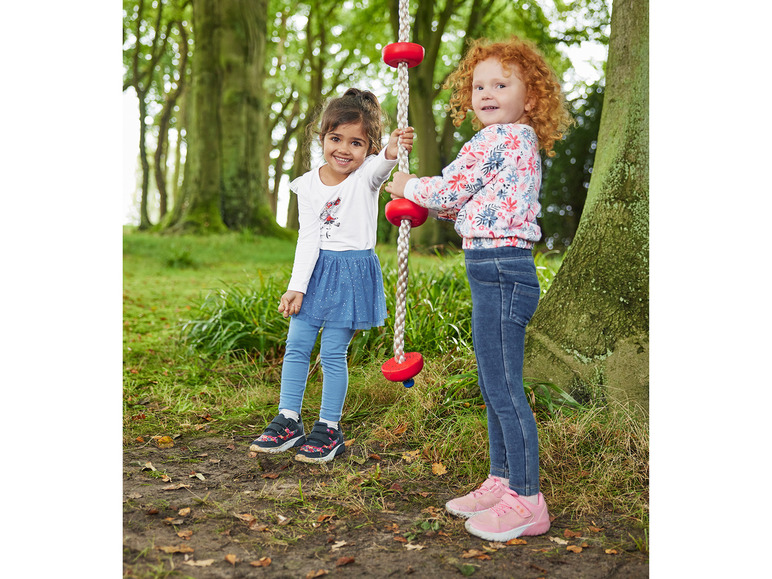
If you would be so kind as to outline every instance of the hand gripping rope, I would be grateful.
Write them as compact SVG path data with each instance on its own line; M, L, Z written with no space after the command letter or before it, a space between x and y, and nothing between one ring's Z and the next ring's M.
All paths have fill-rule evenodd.
M391 381L402 381L404 386L409 388L414 385L414 377L422 370L424 362L422 355L416 352L404 353L404 334L406 310L406 297L408 281L408 263L409 241L411 226L419 226L427 220L428 210L406 199L394 199L385 206L385 214L389 222L399 227L398 248L398 274L394 334L394 350L395 356L382 365L382 372L385 378ZM399 0L399 42L386 45L381 53L385 64L398 69L398 104L397 123L399 129L407 128L409 94L408 89L408 68L416 66L422 62L424 55L424 48L418 44L407 42L409 35L409 25L408 0ZM398 159L399 171L409 173L409 164L406 150L400 145L398 149Z

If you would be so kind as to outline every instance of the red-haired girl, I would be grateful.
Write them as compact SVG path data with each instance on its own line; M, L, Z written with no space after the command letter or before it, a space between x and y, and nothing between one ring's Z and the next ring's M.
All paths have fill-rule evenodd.
M492 541L506 541L519 536L544 534L550 527L549 513L539 486L538 430L523 388L524 331L537 307L540 291L532 253L533 244L542 236L535 219L540 210L538 196L541 183L540 147L549 156L554 155L552 148L571 122L557 78L542 56L528 43L514 36L509 41L494 43L484 40L475 41L446 85L453 90L449 109L456 127L463 122L469 110L473 112L473 126L480 131L464 145L456 159L444 169L441 176L418 178L398 171L386 188L393 198L406 198L437 213L437 218L455 220L455 228L461 237L473 305L472 320L473 341L478 370L478 382L487 408L490 461L490 475L478 489L445 504L450 513L467 518L466 527L471 534Z

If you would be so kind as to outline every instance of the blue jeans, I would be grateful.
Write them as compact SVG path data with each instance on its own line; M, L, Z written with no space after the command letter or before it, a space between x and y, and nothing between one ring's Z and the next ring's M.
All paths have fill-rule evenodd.
M465 262L473 302L472 323L473 342L478 369L478 380L487 411L490 452L490 474L509 479L509 488L521 495L533 495L539 493L539 458L537 429L532 410L525 396L523 384L523 370L525 330L538 304L540 289L531 250L511 247L490 249L471 249L465 251Z
M308 323L293 316L290 321L282 372L279 408L292 410L300 414L308 375L311 354L321 327ZM348 386L347 355L348 346L356 330L345 328L331 328L325 327L322 331L320 355L323 373L323 386L320 418L336 422L340 420Z

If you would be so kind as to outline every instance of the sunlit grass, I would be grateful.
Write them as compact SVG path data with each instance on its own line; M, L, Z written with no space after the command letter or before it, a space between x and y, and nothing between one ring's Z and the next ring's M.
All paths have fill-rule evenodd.
M156 435L179 434L257 435L276 412L279 393L282 348L289 322L276 312L276 304L287 283L295 248L294 242L266 240L245 234L198 238L172 238L128 232L124 241L124 439L127 444ZM353 479L331 488L308 489L308 496L347 500L349 506L383 504L393 481L431 477L431 463L441 463L448 469L442 480L461 493L470 490L486 478L488 467L486 415L476 378L476 367L469 334L470 299L461 255L441 257L411 255L406 350L423 352L426 363L413 389L385 380L379 366L393 355L391 325L357 334L350 350L350 380L343 421L346 437L355 439L359 448L389 456L410 449L419 451L419 460L380 466L379 474L361 482ZM584 515L605 507L645 523L648 510L648 428L621 408L608 407L593 399L580 408L565 392L548 384L530 383L525 386L536 412L539 427L543 490L549 497L552 511ZM313 423L321 401L321 372L315 353L304 404L304 420ZM396 272L394 248L379 248L391 311ZM545 292L560 264L559 254L536 257L542 288ZM347 461L333 467L346 469Z

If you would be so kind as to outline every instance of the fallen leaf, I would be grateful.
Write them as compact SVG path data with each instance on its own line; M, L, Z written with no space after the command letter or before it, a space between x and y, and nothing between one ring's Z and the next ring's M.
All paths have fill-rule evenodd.
M136 439L137 442L140 443L144 443L145 441L145 440L142 436L138 436Z
M366 458L357 456L351 455L350 460L360 465L366 464L365 463L367 459Z
M564 537L568 539L573 538L581 537L583 533L579 532L575 532L565 528L564 533Z
M127 498L132 499L137 499L142 498L143 494L142 496L141 494L136 492L132 492L127 495Z
M320 515L317 519L317 522L322 523L331 520L334 516L335 518L335 514L322 514L324 515Z
M171 490L188 489L192 486L180 483L176 485L170 485L162 488L161 490Z
M235 450L236 448L234 444L232 443L228 445L227 444L226 449L231 450Z
M399 492L403 491L403 488L400 483L396 482L390 486L390 490L397 491L395 492Z
M178 546L158 546L157 549L162 551L168 554L179 553L191 553L195 551L192 547L183 544Z
M407 423L405 423L398 425L391 433L398 436L407 431L408 425Z
M567 545L568 541L565 540L558 537L549 536L549 540L561 545Z
M279 474L277 473L267 473L262 475L261 474L262 478L269 479L275 479L279 477Z
M283 526L288 525L291 520L291 519L280 514L277 514L278 525Z
M407 543L407 539L404 537L400 536L396 536L395 535L394 540L403 543Z
M370 453L368 457L372 459L378 461L382 460L381 456L375 453Z
M252 515L248 513L241 514L235 513L233 513L234 516L239 519L248 523L254 521L255 519L254 515Z
M588 525L587 530L594 533L598 533L604 530L604 529L599 527L593 526L589 526Z
M490 559L490 556L483 552L479 550L475 549L470 549L463 552L462 558L466 559L473 558L485 560L486 559Z
M336 562L336 567L341 567L355 562L355 558L354 557L350 557L344 556L345 557L340 557Z
M172 517L167 517L164 519L164 523L170 525L180 525L184 523L184 520L180 518L176 519Z
M336 541L331 548L332 552L338 550L349 543L345 542L347 541Z
M605 553L607 554L614 555L618 554L617 550L613 549L605 549Z
M168 436L162 436L160 437L154 437L157 446L162 449L171 448L175 445L174 444L172 437Z
M177 532L177 536L183 539L184 540L188 540L192 537L193 533L193 531L189 530L183 530L185 531L181 531Z
M155 515L159 513L159 510L156 508L152 508L147 511L148 516L149 515Z
M356 439L349 439L344 441L344 445L345 447L349 447L354 443Z
M145 463L142 468L141 471L145 471L147 470L154 471L158 470L152 465L152 463L148 461L148 462Z
M225 560L232 564L231 565L235 566L235 565L239 560L236 556L235 554L230 554L230 553L225 555Z
M411 550L421 550L425 548L425 547L426 546L409 543L405 545L404 545L406 549Z
M320 569L315 571L311 571L304 577L307 579L314 579L328 574L327 570L322 569Z
M171 482L172 479L167 475L165 473L161 478L162 482Z
M417 459L420 453L420 450L416 450L412 451L407 451L402 453L402 459L410 463Z
M523 539L519 538L515 538L506 542L506 545L526 545L527 541Z
M432 473L435 475L439 476L447 473L447 468L441 463L433 463L432 466Z
M269 557L262 557L258 560L250 562L250 565L256 567L267 567L271 565L272 561L273 560Z
M194 472L189 475L189 478L197 478L203 481L206 480L203 474L196 472Z
M191 509L188 507L184 508L183 508L178 511L178 515L183 516L183 517L188 515L189 513L190 515Z
M203 560L197 561L191 560L183 561L184 564L195 567L206 567L211 565L216 560L212 559Z
M566 547L566 550L576 553L581 553L583 549L579 546L574 545L570 545Z

